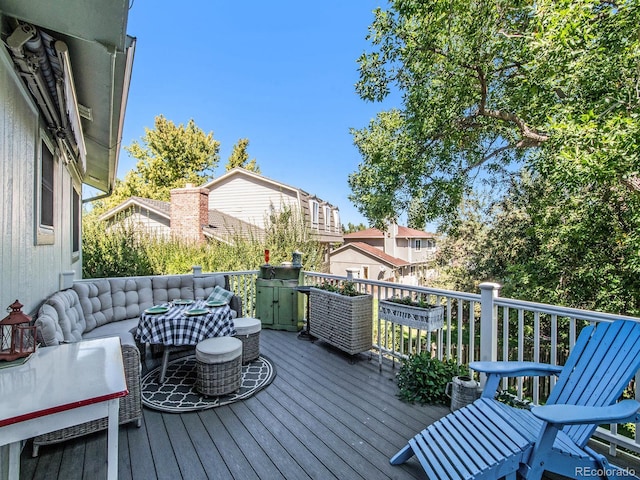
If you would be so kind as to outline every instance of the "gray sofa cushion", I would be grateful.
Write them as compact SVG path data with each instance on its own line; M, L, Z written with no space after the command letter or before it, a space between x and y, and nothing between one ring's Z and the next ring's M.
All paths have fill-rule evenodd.
M130 345L136 347L136 343L132 331L138 326L138 318L130 318L132 319L123 320L106 324L91 331L83 335L83 340L116 336L119 337L122 345Z
M73 288L77 293L84 315L86 323L85 329L83 333L89 332L95 328L111 322L114 317L112 296L111 293L111 286L108 280L104 279L96 279L90 281L74 283Z
M193 279L193 275L173 275L171 276L166 276L152 277L153 297L154 304L161 304L176 299L187 299L194 300Z
M226 288L226 277L223 275L207 275L209 276L193 277L194 298L201 298L206 299L213 291L216 286L218 286L222 288Z
M57 345L63 341L70 342L75 342L82 339L82 335L86 327L86 323L77 293L73 290L63 290L55 293L46 300L39 310L35 323L38 328L40 339L46 346Z
M115 278L109 280L111 290L113 314L113 321L117 321L138 318L144 310L153 306L153 299L152 280L148 277L133 277L131 278Z

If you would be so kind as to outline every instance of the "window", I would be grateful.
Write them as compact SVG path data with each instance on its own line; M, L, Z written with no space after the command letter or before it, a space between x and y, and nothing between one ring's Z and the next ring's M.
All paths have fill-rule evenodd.
M36 209L36 244L42 245L49 244L53 244L55 240L54 223L55 212L54 208L55 176L55 172L56 164L53 147L46 138L43 132L41 139L38 160L37 172L38 176L36 190L36 195L37 199L35 203Z
M334 224L334 231L337 233L341 233L341 228L339 212L338 210L333 210Z
M415 249L416 251L420 251L422 247L422 243L421 239L415 239Z
M80 249L80 241L81 219L80 193L73 187L72 196L72 253L77 253Z
M53 228L54 225L53 220L54 210L53 206L54 192L54 155L43 140L42 144L41 177L41 190L40 205L41 211L40 222L40 226Z
M329 206L324 206L324 217L325 231L330 231L330 225L331 219L330 214L331 210Z
M319 204L318 202L314 200L309 200L310 206L310 211L312 228L316 229L316 231L319 227Z

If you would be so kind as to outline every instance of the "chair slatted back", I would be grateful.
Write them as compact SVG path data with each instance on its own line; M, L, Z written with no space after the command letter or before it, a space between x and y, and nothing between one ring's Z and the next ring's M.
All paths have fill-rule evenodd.
M587 406L606 406L615 403L640 367L640 322L621 320L610 323L599 323L596 327L588 326L583 329L570 354L559 378L548 399L547 404L563 404ZM598 425L576 425L564 427L563 431L569 435L580 447L584 446Z

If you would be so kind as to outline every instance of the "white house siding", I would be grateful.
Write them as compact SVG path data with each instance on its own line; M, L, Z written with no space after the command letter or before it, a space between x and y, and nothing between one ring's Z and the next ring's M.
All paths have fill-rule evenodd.
M171 233L168 219L167 218L147 209L136 206L128 209L118 214L112 219L108 229L112 229L116 219L119 226L121 218L128 223L134 226L137 230L149 235L161 238L169 238Z
M1 237L0 264L0 312L18 298L25 306L23 310L28 313L32 312L44 298L59 288L61 272L75 270L76 277L81 276L81 260L79 255L72 259L71 244L71 202L72 182L70 174L60 161L56 162L54 192L54 215L55 239L52 245L35 245L36 190L37 154L40 141L40 124L37 110L15 73L11 61L3 47L0 52L0 190L1 210L0 233Z
M280 211L284 205L298 209L298 197L292 190L278 189L272 184L266 181L262 182L254 180L241 176L235 176L216 185L209 195L209 208L217 210L234 217L265 229L265 220L269 213L264 206L272 205L276 211Z

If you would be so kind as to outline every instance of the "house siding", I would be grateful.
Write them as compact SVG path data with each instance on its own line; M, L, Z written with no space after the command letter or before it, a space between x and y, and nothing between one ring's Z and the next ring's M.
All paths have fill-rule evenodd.
M0 49L0 137L0 178L1 186L0 197L2 201L0 229L1 240L0 261L0 308L4 309L18 298L25 306L23 310L28 314L36 309L43 298L58 290L60 283L60 273L74 270L77 278L81 275L81 258L79 254L73 255L71 251L72 239L72 204L73 180L71 174L60 160L55 161L54 186L54 220L55 238L52 245L36 245L36 199L37 157L39 149L41 127L38 112L14 71L12 63L4 49Z
M119 225L119 220L123 219L127 224L140 231L144 234L160 238L170 238L170 233L169 220L166 218L146 208L138 206L134 206L125 210L109 220L109 224L108 229L113 229L115 225Z
M283 206L298 208L298 201L297 196L294 192L285 190L278 190L272 185L266 182L262 183L240 176L233 176L226 181L218 184L209 192L209 208L214 209L264 229L268 213L265 209L265 205L272 205L276 211L281 211Z
M353 249L345 249L332 255L330 266L331 274L347 276L347 269L359 268L359 277L374 280L394 281L393 272L390 268L382 265L379 260L373 258L360 251Z

